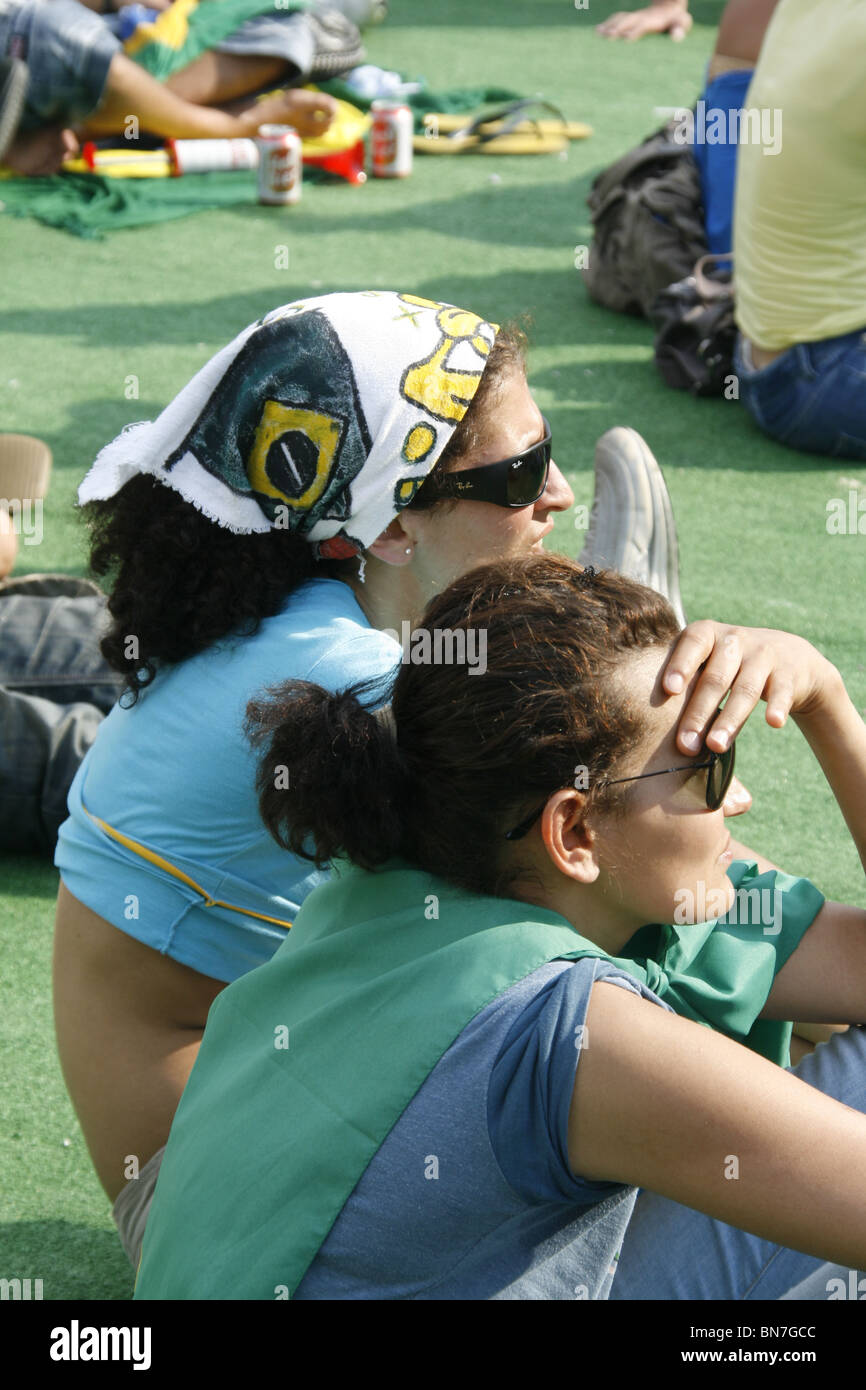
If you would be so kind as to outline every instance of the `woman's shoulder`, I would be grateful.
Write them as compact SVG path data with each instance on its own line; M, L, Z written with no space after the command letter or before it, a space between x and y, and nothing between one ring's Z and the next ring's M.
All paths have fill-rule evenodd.
M388 634L370 626L350 588L339 580L323 578L307 581L288 596L278 612L262 619L253 633L236 632L225 636L202 652L159 672L152 688L154 696L160 690L165 698L194 686L228 694L241 685L249 697L265 684L288 679L312 680L332 689L389 672L399 659L400 648ZM146 706L150 692L145 690L141 703Z
M288 641L294 645L304 670L295 672L295 678L308 679L334 690L359 680L371 679L391 672L399 661L401 648L391 635L371 625L348 585L337 579L322 578L308 581L290 595L279 615L270 620L280 642Z

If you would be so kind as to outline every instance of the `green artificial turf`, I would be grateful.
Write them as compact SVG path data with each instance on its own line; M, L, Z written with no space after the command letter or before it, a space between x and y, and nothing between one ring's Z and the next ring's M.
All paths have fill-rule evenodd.
M689 614L796 630L818 645L843 672L858 709L866 706L866 618L863 601L865 537L827 534L826 503L866 483L865 467L789 452L761 437L736 401L697 401L667 389L653 369L649 325L590 305L574 265L574 248L591 241L585 199L593 175L661 123L653 108L689 105L699 93L721 3L695 0L696 29L683 44L659 38L614 45L594 35L593 26L619 5L597 0L581 11L562 0L392 0L390 21L367 34L369 60L444 88L494 83L546 98L595 128L592 139L571 146L567 158L418 157L409 180L310 186L296 208L234 207L86 242L31 222L0 216L0 254L4 268L0 331L0 429L39 435L53 448L54 468L41 545L23 546L17 570L84 572L84 544L71 504L78 483L100 447L130 421L152 418L203 363L249 322L276 305L317 291L390 287L456 302L498 321L529 311L533 318L530 384L555 433L555 456L583 505L591 502L593 445L611 425L630 424L644 435L665 469L679 528L684 603ZM56 873L46 862L0 857L2 968L0 972L0 1114L0 1278L42 1278L44 1298L127 1298L133 1284L62 1081L54 1044L50 995L50 955ZM862 873L834 801L796 728L771 733L757 713L740 739L740 772L756 798L740 834L784 866L810 875L829 896L863 902ZM553 540L576 555L582 542L572 515L562 515Z

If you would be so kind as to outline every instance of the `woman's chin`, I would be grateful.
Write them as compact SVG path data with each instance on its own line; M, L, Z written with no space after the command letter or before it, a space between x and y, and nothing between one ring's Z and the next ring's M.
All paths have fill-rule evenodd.
M676 925L695 925L718 919L726 915L734 905L736 898L736 892L730 879L725 875L714 874L711 880L700 880L692 887L679 890L674 895L674 911L672 922Z

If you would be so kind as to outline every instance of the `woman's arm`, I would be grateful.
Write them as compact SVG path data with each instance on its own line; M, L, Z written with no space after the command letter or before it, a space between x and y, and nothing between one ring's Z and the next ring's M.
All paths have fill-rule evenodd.
M819 696L806 708L794 706L791 712L822 768L844 817L866 872L866 726L854 706L838 672L832 666Z
M692 730L711 748L721 749L735 736L760 700L767 702L766 722L781 728L790 713L814 752L846 821L863 865L866 870L866 726L852 703L839 672L809 644L794 635L770 630L731 628L702 620L687 627L678 642L664 677L668 689L674 672L686 683L703 662L704 669L679 723L678 739ZM844 1023L866 1021L866 911L837 903L826 903L775 980L761 1017ZM723 711L718 715L719 702L728 695Z
M615 985L601 983L592 989L570 1111L568 1144L571 1169L581 1176L643 1187L770 1241L856 1269L866 1264L866 1118L722 1035L671 1014Z
M866 911L836 902L826 902L802 938L796 949L776 976L760 1018L791 1020L796 1018L805 1022L866 1023Z

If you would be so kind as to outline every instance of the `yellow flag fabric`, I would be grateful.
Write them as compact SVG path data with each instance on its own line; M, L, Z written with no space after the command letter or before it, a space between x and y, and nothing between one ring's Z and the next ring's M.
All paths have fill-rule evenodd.
M275 6L274 0L174 0L173 4L151 23L139 25L124 45L125 54L161 81L186 66L203 52L219 44L250 18L263 14L285 14L310 8L310 0L294 0Z

